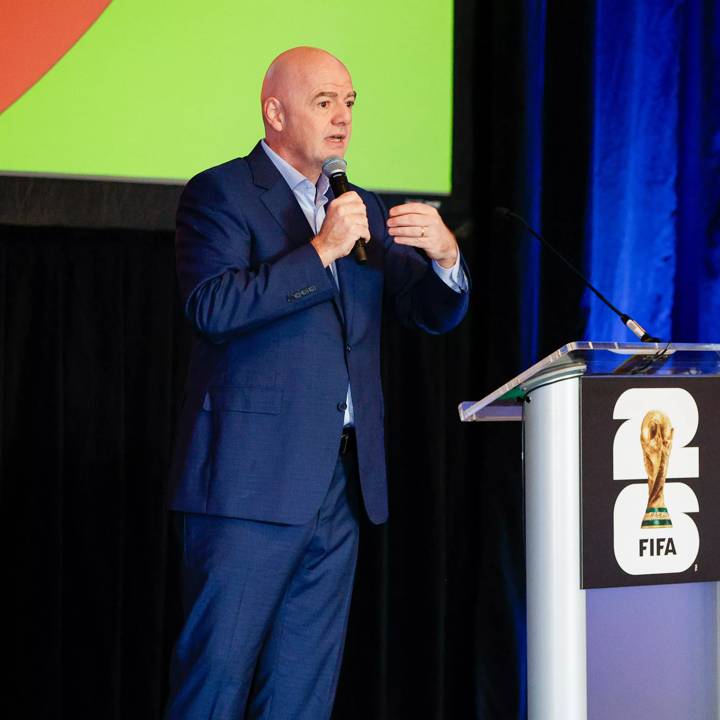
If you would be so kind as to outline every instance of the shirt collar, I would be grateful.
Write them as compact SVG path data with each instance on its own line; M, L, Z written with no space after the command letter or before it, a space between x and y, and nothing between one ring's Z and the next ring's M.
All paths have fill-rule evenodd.
M329 185L328 177L321 173L316 186L312 185L311 181L291 165L283 158L270 148L263 138L261 145L265 153L284 179L293 192L301 192L304 190L308 192L311 187L316 200L320 198L325 198Z

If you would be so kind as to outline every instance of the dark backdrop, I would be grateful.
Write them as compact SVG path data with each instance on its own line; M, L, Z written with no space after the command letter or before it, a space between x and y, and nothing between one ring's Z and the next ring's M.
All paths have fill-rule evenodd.
M383 359L392 518L385 527L364 526L347 646L335 711L337 719L524 718L525 710L523 548L519 426L460 425L455 407L461 399L477 399L514 375L525 363L581 334L580 289L552 261L545 264L529 241L493 222L492 207L502 205L537 214L536 184L543 185L546 212L564 220L546 228L580 264L586 154L587 88L583 85L589 62L588 11L567 0L542 13L544 44L537 45L537 3L503 0L478 7L469 0L456 2L455 192L442 206L448 224L457 231L474 280L472 308L464 324L448 336L431 339L387 323ZM178 624L176 557L162 503L175 411L189 340L176 298L171 225L178 188L92 182L0 178L0 531L4 553L3 636L12 665L0 701L28 718L158 718L162 706L169 650ZM537 105L538 82L527 71L542 57L549 94Z

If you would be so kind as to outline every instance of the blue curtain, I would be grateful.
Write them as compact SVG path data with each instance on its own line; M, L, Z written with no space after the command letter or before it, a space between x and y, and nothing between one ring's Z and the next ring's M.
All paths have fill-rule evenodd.
M720 8L712 0L597 0L594 36L592 134L585 257L588 276L611 300L641 323L652 335L676 341L720 341L720 119ZM596 340L630 340L634 339L611 312L588 292L585 298L588 314L585 337Z
M583 14L569 1L521 0L514 7L522 15L521 88L523 126L515 139L519 148L514 201L525 218L581 266L588 278L618 307L631 315L653 335L669 340L720 342L720 2L716 0L597 0L585 6L588 23L576 22ZM579 309L574 301L563 306L553 288L559 286L570 295L575 280L534 242L526 238L519 255L519 366L527 367L556 346L577 338L578 330L586 339L629 341L636 339L594 295L586 291ZM512 717L523 718L526 711L525 683L524 599L515 574L508 573L502 594L512 613L520 696ZM562 64L576 62L581 66L577 86ZM578 163L562 163L563 154L574 154ZM571 212L577 212L578 224L566 222ZM584 207L578 207L577 197L586 198Z

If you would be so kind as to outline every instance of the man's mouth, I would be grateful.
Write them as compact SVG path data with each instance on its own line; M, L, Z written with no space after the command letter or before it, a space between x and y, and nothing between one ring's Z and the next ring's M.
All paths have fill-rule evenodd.
M344 142L347 136L338 134L339 135L334 135L328 136L328 140L332 142Z

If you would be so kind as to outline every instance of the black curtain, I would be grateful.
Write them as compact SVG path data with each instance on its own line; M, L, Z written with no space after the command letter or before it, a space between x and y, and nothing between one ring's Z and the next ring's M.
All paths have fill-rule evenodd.
M5 552L3 634L11 664L0 703L24 718L159 718L165 692L168 657L179 622L176 552L163 504L163 493L190 336L177 304L172 231L132 229L162 225L139 185L133 199L126 186L103 204L106 222L85 202L82 228L72 227L73 197L95 190L72 182L51 196L56 208L66 203L69 220L61 222L18 189L0 207L0 380L0 531ZM462 327L444 337L427 337L388 323L384 329L383 378L386 397L391 519L383 528L363 524L357 580L335 714L337 720L524 718L524 585L520 427L516 424L460 425L455 407L460 400L480 398L522 369L518 324L524 311L521 289L526 241L492 221L493 206L519 207L523 177L524 92L523 1L505 0L479 9L470 0L456 2L455 192L442 211L458 235L473 276L472 308ZM577 54L583 13L568 2L560 3L547 22L553 51L548 70L555 83L545 105L550 158L554 151L559 163L545 163L544 179L555 214L564 187L576 198L584 181L584 155L567 156L562 133L577 134L577 118L562 111L583 67L563 62L565 51ZM547 261L539 300L541 354L577 336L579 291L556 264ZM570 225L561 241L570 253L580 253ZM29 191L47 186L28 181Z
M2 291L0 298L2 403L0 407L2 475L0 509L5 561L4 596L11 602L3 634L9 641L11 668L4 685L3 702L23 716L37 718L88 717L157 717L165 674L166 608L168 557L162 494L171 439L174 388L182 353L175 343L184 339L184 331L178 332L171 244L167 234L4 228L0 248Z

